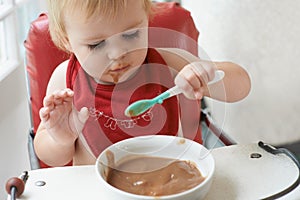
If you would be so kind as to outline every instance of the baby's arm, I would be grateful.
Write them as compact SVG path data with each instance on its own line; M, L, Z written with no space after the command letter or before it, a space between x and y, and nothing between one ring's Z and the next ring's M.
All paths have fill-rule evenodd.
M75 152L75 142L84 125L85 122L88 117L88 112L86 108L82 108L80 112L73 108L73 91L65 88L65 81L66 63L59 66L53 73L48 85L46 97L44 99L43 106L40 111L41 124L38 129L34 142L36 152L39 158L47 164L51 166L59 166L64 165L72 159Z
M234 63L230 62L222 62L204 61L197 57L186 51L181 49L171 48L161 48L156 50L158 50L169 66L173 68L179 72L175 79L175 84L182 88L185 92L184 91L185 96L191 99L201 99L204 95L221 101L232 102L238 101L246 97L250 90L251 86L250 79L247 72L240 66ZM208 87L207 83L213 79L215 75L215 71L219 69L225 72L224 80L213 84Z

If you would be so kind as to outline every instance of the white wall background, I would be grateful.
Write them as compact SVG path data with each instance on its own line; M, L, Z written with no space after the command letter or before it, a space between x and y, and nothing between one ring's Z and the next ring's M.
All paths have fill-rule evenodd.
M5 185L7 180L12 177L18 176L25 170L29 170L30 168L27 150L27 140L30 123L28 103L26 88L25 71L22 54L17 62L21 63L9 75L4 78L1 75L0 84L0 139L0 199L6 199L7 195L5 189ZM43 0L35 1L37 0L26 0L21 2L18 9L14 12L21 15L28 9L31 15L18 20L19 30L15 33L18 37L17 39L21 46L20 53L24 52L22 45L29 28L29 24L21 24L21 23L29 20L31 21L36 18L40 10L45 10L45 1ZM34 5L32 5L32 1L34 1ZM12 49L11 45L8 49ZM27 9L22 9L24 7Z
M299 128L300 122L300 46L299 48L300 40L300 1L290 0L245 0L241 1L237 0L182 0L183 6L190 10L201 33L199 41L201 47L204 49L211 59L219 61L226 60L232 61L241 64L249 73L252 80L252 90L249 96L239 103L229 104L225 104L226 113L213 113L219 124L224 125L224 129L233 136L234 139L241 143L255 142L260 140L274 144L279 144L297 140L300 140L300 132ZM218 103L214 103L215 108L221 107Z

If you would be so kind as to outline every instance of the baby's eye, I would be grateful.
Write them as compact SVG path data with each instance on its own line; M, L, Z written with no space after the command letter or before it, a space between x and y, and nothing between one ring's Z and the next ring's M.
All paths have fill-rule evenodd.
M140 31L138 30L131 30L133 31L129 31L123 34L122 35L123 38L128 39L133 39L139 37L139 35Z
M106 42L107 41L103 40L99 42L94 44L89 44L88 47L90 50L98 49L102 48L105 44Z

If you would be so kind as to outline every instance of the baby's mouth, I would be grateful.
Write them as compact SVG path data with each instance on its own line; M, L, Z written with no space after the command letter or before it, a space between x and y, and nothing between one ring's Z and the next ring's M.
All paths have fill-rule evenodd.
M111 67L113 68L109 69L109 73L119 73L127 71L130 67L130 65L128 64L119 64L115 67Z
M108 70L108 74L112 77L113 81L115 84L119 82L121 80L119 80L130 68L130 64L126 63L127 64L118 64L114 65Z

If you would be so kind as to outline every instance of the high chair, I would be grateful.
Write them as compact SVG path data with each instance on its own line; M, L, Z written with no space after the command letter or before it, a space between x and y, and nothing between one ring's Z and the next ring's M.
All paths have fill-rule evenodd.
M43 162L39 161L35 155L33 147L33 140L39 124L40 122L39 113L46 91L47 84L54 69L63 61L69 58L69 55L56 47L51 40L48 28L48 18L47 13L42 13L36 20L31 23L27 38L24 43L26 50L26 67L28 82L29 103L31 114L31 123L32 127L30 131L28 144L29 150L31 167L32 169L48 167ZM199 33L190 14L190 12L181 7L178 3L173 2L171 3L156 3L158 7L152 20L150 20L150 27L159 27L176 31L187 35L184 37L177 38L177 41L173 41L174 47L185 49L194 54L194 55L198 55L198 39ZM224 134L221 129L215 126L206 112L202 112L201 120L219 139L222 145L229 145L234 143L231 139ZM202 106L205 109L204 103L203 101Z
M207 135L217 140L217 144L228 147L220 148L216 148L211 151L217 163L215 167L216 171L210 194L209 192L207 199L222 199L227 195L228 199L232 199L236 198L241 199L249 198L246 194L260 193L260 190L253 189L253 185L266 190L266 194L252 199L277 199L294 191L294 197L299 197L300 171L300 163L287 149L277 149L269 145L263 143L244 145L246 144L227 146L236 143L224 133L222 129L215 125L203 100L202 103L201 122L199 122L205 130L209 130ZM36 20L32 22L29 31L28 36L24 43L26 50L26 70L28 78L28 85L29 103L31 114L31 126L28 143L28 147L30 158L31 169L43 168L48 167L35 156L33 145L34 136L40 122L39 113L46 91L47 84L52 73L58 64L67 59L70 56L57 48L53 43L50 37L48 29L48 20L47 13L43 13ZM15 177L9 180L6 185L6 189L12 199L22 192L26 183L27 190L21 198L24 199L49 199L57 198L61 195L66 195L60 199L70 198L70 194L76 197L81 194L94 196L91 191L99 191L98 180L87 187L81 187L85 183L82 179L86 181L93 180L95 176L90 175L95 171L93 166L75 166L66 171L62 168L58 168L41 170L31 170L22 174L20 178ZM171 41L170 47L183 48L198 56L198 46L197 44L199 33L189 12L176 3L157 3L159 8L154 17L150 22L150 27L158 27L170 29L186 35L185 37L176 38L176 41ZM267 189L272 189L271 186L277 186L283 180L287 179L286 172L297 171L297 175L290 175L291 183L286 183L283 188L270 193ZM48 184L42 189L40 184L50 180L60 184ZM214 149L215 145L211 145L204 142L204 146ZM78 184L68 184L74 182L79 180ZM277 169L285 171L281 174ZM287 160L286 154L292 160ZM278 179L276 175L281 175ZM279 160L282 165L278 164ZM274 171L273 166L276 167Z

